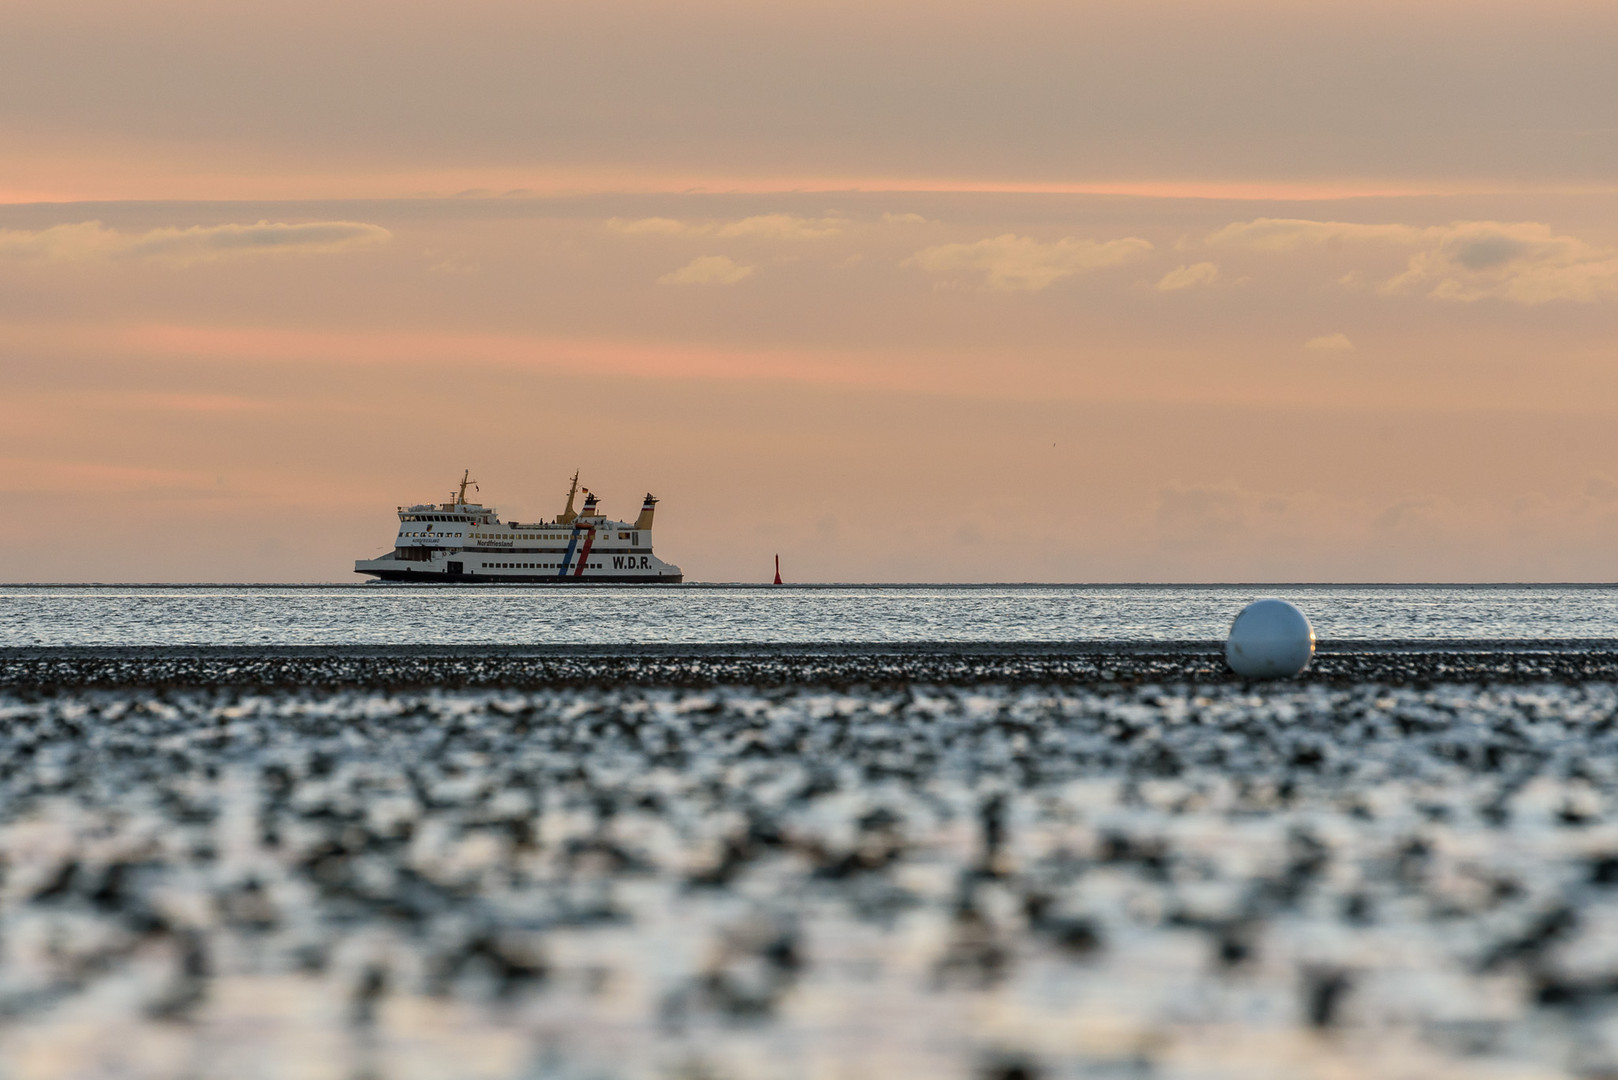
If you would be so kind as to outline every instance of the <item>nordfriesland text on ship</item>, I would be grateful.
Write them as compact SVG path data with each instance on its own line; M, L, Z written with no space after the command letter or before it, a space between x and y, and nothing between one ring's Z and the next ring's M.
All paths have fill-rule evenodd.
M387 581L422 582L567 584L598 583L678 584L684 579L680 568L656 558L652 549L652 525L657 499L648 493L635 522L613 521L599 512L597 496L580 487L575 473L564 512L551 522L527 523L500 520L497 509L466 501L467 487L476 485L467 472L451 502L398 507L399 529L393 552L377 558L356 560L355 572ZM582 511L574 512L575 496L582 490L585 499Z

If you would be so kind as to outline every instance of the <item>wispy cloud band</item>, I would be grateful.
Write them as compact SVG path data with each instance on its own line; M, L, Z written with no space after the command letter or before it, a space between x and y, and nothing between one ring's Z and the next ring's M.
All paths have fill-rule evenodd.
M940 276L965 272L982 275L984 286L993 291L1039 291L1066 277L1130 262L1154 249L1150 241L1133 237L1101 242L1069 237L1048 243L1010 233L970 243L949 243L922 249L901 264Z
M127 232L109 228L99 221L87 221L32 231L0 230L0 258L62 262L116 259L148 260L178 265L271 254L325 254L343 252L388 241L392 235L387 229L368 223L338 221L289 224L266 222L156 229L143 232Z
M635 219L611 218L605 224L610 231L629 236L715 236L728 239L739 238L781 240L818 240L840 235L850 224L846 219L833 216L814 218L784 213L751 216L732 221L688 220L658 217Z

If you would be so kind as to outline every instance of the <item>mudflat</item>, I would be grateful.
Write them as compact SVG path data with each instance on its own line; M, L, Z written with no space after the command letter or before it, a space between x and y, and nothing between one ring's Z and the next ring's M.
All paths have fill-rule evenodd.
M1147 645L568 648L9 650L0 659L0 1058L21 1078L89 1076L112 1061L128 1076L849 1077L1603 1076L1618 1073L1618 657L1610 643L1330 643L1302 679L1249 684L1223 671L1215 642Z
M825 687L936 685L1127 685L1161 681L1230 684L1242 681L1225 667L1219 642L1076 642L1055 643L687 644L623 645L184 646L0 647L0 689L42 692L81 688L225 687L270 689L541 688L556 686L621 686L811 685ZM1345 641L1322 644L1308 672L1288 685L1349 685L1366 679L1400 686L1459 680L1580 682L1618 680L1618 640Z

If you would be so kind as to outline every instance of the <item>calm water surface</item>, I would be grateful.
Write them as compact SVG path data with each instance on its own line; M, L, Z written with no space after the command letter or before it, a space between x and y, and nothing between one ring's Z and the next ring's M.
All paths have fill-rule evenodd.
M1146 641L1219 639L1240 607L1258 596L1283 595L1305 609L1321 639L1525 639L1618 638L1618 586L1050 586L586 587L580 588L371 586L0 586L0 645L244 645L633 643Z

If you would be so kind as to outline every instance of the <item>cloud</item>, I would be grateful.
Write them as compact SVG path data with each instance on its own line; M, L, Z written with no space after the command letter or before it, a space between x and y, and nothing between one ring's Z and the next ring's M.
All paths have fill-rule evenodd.
M206 490L212 485L212 479L205 471L153 468L131 465L125 462L77 461L57 459L0 457L0 495L46 495L64 493L96 494L151 493Z
M894 225L914 225L929 224L928 219L918 213L899 213L885 212L882 217L884 223Z
M1493 297L1531 305L1556 300L1590 302L1618 293L1618 252L1596 247L1573 237L1555 235L1547 225L1536 223L1499 224L1488 221L1452 225L1435 245L1412 256L1405 272L1382 285L1386 292L1424 292L1433 297L1467 302Z
M1618 501L1618 483L1614 482L1612 478L1600 473L1594 473L1587 477L1584 489L1586 496L1601 502L1611 502Z
M1251 221L1233 223L1209 235L1205 242L1211 246L1232 246L1272 252L1293 251L1310 247L1337 246L1353 242L1387 243L1411 245L1421 243L1437 230L1396 224L1378 225L1293 219L1263 218Z
M720 226L717 231L719 237L753 237L773 239L804 240L820 239L838 235L848 224L847 220L831 217L812 219L786 214L770 214L750 217Z
M180 265L267 254L321 254L345 251L386 241L392 234L380 226L357 222L273 223L263 221L250 225L234 224L157 229L137 234L107 228L97 220L32 231L0 230L0 257L54 261L76 261L110 259L141 259Z
M681 268L659 278L657 283L668 285L691 284L707 284L728 285L738 283L754 273L754 267L737 263L725 256L703 256L695 259Z
M608 230L625 235L680 235L694 230L686 223L675 219L656 217L640 219L624 219L615 217L610 219L605 223Z
M1618 293L1618 251L1594 246L1575 237L1555 234L1547 224L1532 222L1461 221L1442 226L1418 227L1399 224L1371 225L1298 219L1258 219L1226 226L1205 238L1210 246L1230 246L1268 252L1291 252L1309 248L1343 251L1355 246L1374 245L1413 248L1404 271L1379 283L1376 290L1385 294L1421 294L1434 298L1465 302L1494 298L1532 305L1557 300L1592 302ZM1342 280L1352 284L1359 276L1351 273Z
M1201 262L1190 265L1183 265L1167 273L1157 283L1155 288L1161 291L1176 291L1212 283L1218 276L1218 266L1211 262Z
M733 221L695 221L656 217L640 219L611 218L605 224L609 230L624 235L695 236L713 235L724 238L752 238L786 240L815 240L839 235L850 223L845 219L836 217L808 218L790 214L768 214L752 216Z
M1304 348L1311 351L1334 352L1353 351L1356 347L1343 332L1311 338L1304 343Z
M1133 237L1099 243L1071 237L1048 243L1010 233L972 243L949 243L920 250L900 264L943 276L962 271L983 273L985 287L994 291L1041 291L1062 278L1124 263L1153 250L1151 242Z
M481 264L463 253L451 255L435 262L427 268L428 272L456 276L467 276L479 273L481 269ZM429 257L434 253L428 252Z
M1159 489L1155 523L1160 542L1168 547L1201 547L1245 533L1249 525L1250 497L1248 493L1229 487L1177 486Z
M1430 497L1414 497L1400 500L1390 505L1375 515L1371 522L1371 530L1375 533L1384 534L1432 525L1435 511L1440 509L1438 500Z

